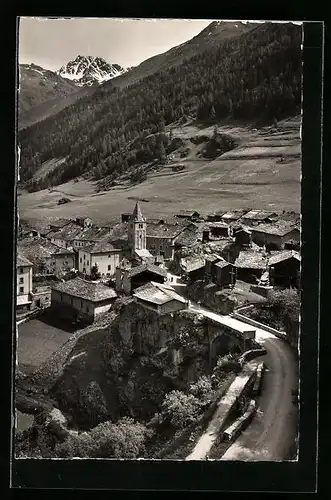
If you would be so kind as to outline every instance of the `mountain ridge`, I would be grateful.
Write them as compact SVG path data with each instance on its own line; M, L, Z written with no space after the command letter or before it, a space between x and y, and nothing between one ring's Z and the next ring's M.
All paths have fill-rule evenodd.
M126 69L115 63L109 63L103 58L95 56L78 55L75 59L71 60L63 65L56 73L63 78L74 82L78 86L90 86L96 83L100 84L109 80L126 72Z

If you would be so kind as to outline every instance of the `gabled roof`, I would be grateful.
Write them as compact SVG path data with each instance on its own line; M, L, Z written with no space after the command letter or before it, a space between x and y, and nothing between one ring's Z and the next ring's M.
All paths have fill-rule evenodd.
M144 263L144 264L137 266L131 268L128 274L129 279L130 278L146 271L148 271L152 273L154 273L160 276L167 277L167 270L155 265L147 263Z
M193 246L197 241L199 237L199 235L198 231L192 230L184 227L184 231L183 231L176 237L175 242L176 245L185 246Z
M21 254L19 253L17 254L16 267L27 267L27 266L31 267L33 264Z
M225 220L237 220L243 216L247 211L245 210L235 210L226 212L222 215L222 219Z
M153 258L153 255L146 249L137 249L136 248L135 253L138 257L143 259L144 258Z
M225 263L225 259L219 255L214 253L210 254L206 254L205 257L206 261L210 261L210 262L214 263L218 261L224 261Z
M203 268L205 265L206 261L204 257L194 256L188 256L190 257L182 258L180 261L180 267L185 271L189 273L190 272Z
M78 250L91 254L96 254L112 252L119 252L120 250L115 248L112 244L106 241L98 241L98 242L88 245L85 246Z
M79 233L83 232L83 230L81 226L80 226L75 222L70 222L69 224L65 225L62 229L58 231L54 230L55 231L50 231L47 235L48 238L52 238L66 240L73 240Z
M255 210L251 210L245 214L242 218L244 219L253 220L264 220L272 216L276 216L275 212L271 211Z
M267 258L259 252L250 251L249 249L245 251L240 251L239 255L235 261L234 265L239 268L256 269L262 269L266 268L267 262Z
M62 248L57 245L52 243L44 238L39 238L35 239L32 239L25 241L20 242L19 248L21 253L24 257L29 259L33 264L38 264L43 262L47 259L51 258L58 255L69 256L67 255L72 255L75 253L73 251L67 248Z
M165 224L147 224L146 236L149 237L168 239L173 239L185 230L185 226Z
M73 220L64 218L59 218L59 219L54 220L50 222L49 226L53 226L55 228L62 228L67 225Z
M200 213L195 210L180 210L176 216L183 217L191 217L196 214L199 214Z
M272 235L284 236L289 233L293 231L300 231L300 229L294 225L292 224L261 224L252 229L255 232L259 232Z
M77 234L74 239L77 240L93 241L97 241L107 236L110 232L110 228L108 227L101 227L91 226L93 227L88 227L84 228L81 232Z
M276 264L287 260L291 258L293 258L299 261L300 262L301 261L301 257L299 253L295 251L291 250L283 250L285 251L278 252L271 256L268 261L268 265L271 266Z
M140 287L135 290L133 295L137 298L144 301L150 302L157 305L161 305L171 301L175 300L184 304L187 302L183 297L176 293L172 287L158 283L154 282L150 282Z
M128 234L128 224L126 223L118 223L110 229L109 235L106 238L108 242L116 241L121 240L127 240Z
M217 262L214 265L220 268L224 268L230 265L231 267L232 265L232 264L226 261L222 260Z
M115 290L101 283L95 283L78 277L71 280L64 282L57 283L51 287L52 289L69 295L94 302L98 302L117 297Z

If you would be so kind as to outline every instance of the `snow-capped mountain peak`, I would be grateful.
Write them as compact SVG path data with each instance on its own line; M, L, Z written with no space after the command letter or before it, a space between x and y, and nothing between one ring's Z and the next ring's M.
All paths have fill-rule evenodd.
M117 64L110 64L100 57L86 56L78 55L75 59L63 65L57 73L63 78L73 81L77 86L90 86L94 84L100 84L104 82L120 75L128 71Z

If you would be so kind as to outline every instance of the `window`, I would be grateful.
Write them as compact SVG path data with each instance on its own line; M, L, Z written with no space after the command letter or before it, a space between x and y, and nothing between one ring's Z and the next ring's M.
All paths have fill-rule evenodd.
M88 266L89 265L89 261L86 261L86 265Z
M80 257L80 263L82 263L82 257Z
M81 301L81 308L83 308L83 301Z
M85 259L85 253L83 257L84 257L84 261Z
M64 264L67 265L68 263L68 261L64 261Z
M19 288L20 293L24 293L24 287L23 286Z
M109 254L108 257L109 258L112 256Z
M22 284L24 283L24 278L22 277L20 277L19 283Z
M20 274L23 274L23 268L20 268L20 272L19 270Z
M112 270L111 269L111 265L108 265L108 271Z

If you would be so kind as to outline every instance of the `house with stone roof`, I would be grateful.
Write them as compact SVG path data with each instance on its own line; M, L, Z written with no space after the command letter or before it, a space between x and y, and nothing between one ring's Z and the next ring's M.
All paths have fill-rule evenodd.
M160 266L157 266L146 262L137 266L132 266L128 260L123 260L116 269L116 290L119 292L123 292L130 295L135 289L152 281L162 283L166 282L168 274L166 269Z
M246 250L241 250L239 254L234 263L236 270L237 279L249 283L256 284L261 277L263 273L267 270L268 259L262 251Z
M261 224L257 226L252 228L252 241L260 246L271 246L275 249L284 249L286 244L290 242L300 243L300 231L299 227L291 222L280 222L272 224Z
M269 280L271 285L283 287L299 287L300 279L301 261L301 257L298 252L291 250L283 250L285 251L275 252L270 256L268 260Z
M114 247L113 245L105 240L102 240L79 248L78 253L78 270L85 276L91 276L92 269L97 265L101 278L110 277L114 275L117 267L121 261L122 250Z
M66 248L73 248L75 239L83 230L81 226L74 221L70 222L63 227L59 229L54 229L47 233L46 237L53 243L61 247Z
M32 300L32 268L33 266L31 262L20 253L17 254L16 265L17 284L16 291L16 306L17 310L29 310L31 306Z
M78 277L71 280L57 283L52 286L51 297L51 306L54 312L69 319L92 321L97 317L110 310L113 303L118 296L114 289L101 283L97 282L88 281Z
M160 255L166 260L173 260L174 258L175 247L177 239L180 235L188 231L185 225L179 225L164 223L156 223L152 224L148 224L146 230L146 242L147 248L151 254L156 255Z
M73 243L73 247L76 251L88 245L91 245L97 242L102 240L108 236L109 236L111 230L110 227L87 226L80 232L74 238Z
M33 274L57 274L71 270L75 267L75 253L69 248L61 247L49 241L48 239L40 237L36 237L34 238L26 239L19 242L19 249L22 255L30 261L32 265Z
M160 315L167 314L184 309L188 307L188 301L180 295L169 285L152 281L135 289L133 296L140 305L149 310L156 312Z

